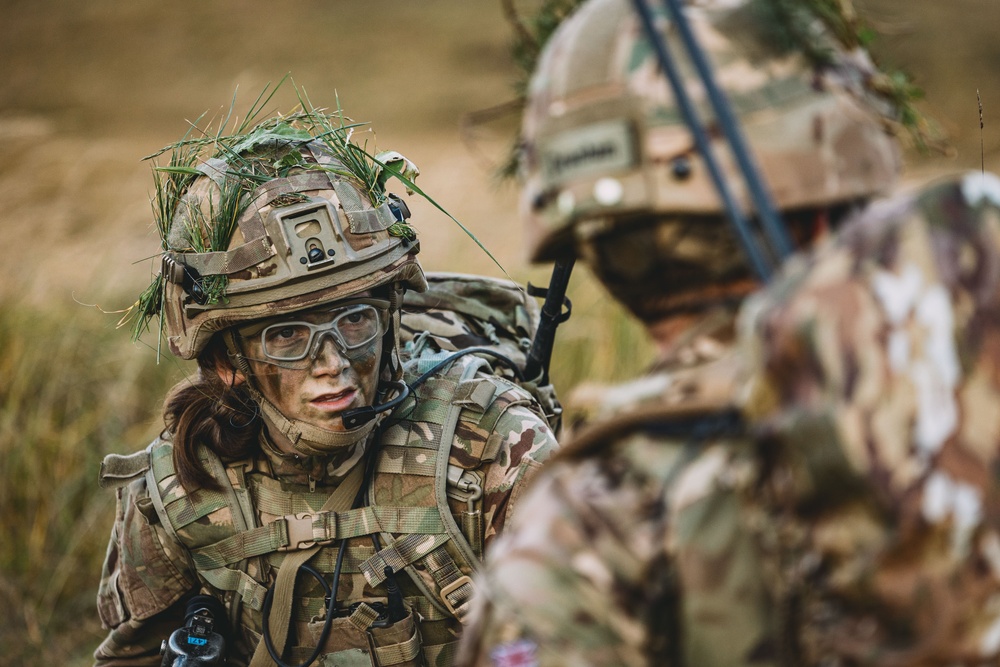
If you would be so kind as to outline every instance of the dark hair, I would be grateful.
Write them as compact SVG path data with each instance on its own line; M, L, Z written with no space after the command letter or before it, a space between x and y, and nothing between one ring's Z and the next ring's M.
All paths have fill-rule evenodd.
M175 385L167 396L164 405L164 423L173 440L173 461L180 483L188 492L198 488L217 490L222 488L206 469L198 454L199 446L207 447L224 459L236 459L248 457L259 448L259 436L262 422L259 418L259 408L247 389L246 383L236 384L236 374L223 342L219 336L215 336L197 358L199 369L197 374Z

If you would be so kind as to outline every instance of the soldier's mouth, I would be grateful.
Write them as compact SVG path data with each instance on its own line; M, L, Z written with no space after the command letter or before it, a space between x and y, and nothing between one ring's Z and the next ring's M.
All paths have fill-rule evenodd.
M310 404L319 410L325 412L340 412L351 406L358 392L353 389L347 389L340 392L324 394L310 400Z

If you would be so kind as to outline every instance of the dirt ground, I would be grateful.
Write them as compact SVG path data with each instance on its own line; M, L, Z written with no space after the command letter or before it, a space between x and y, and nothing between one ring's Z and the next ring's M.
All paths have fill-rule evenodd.
M54 305L99 302L106 308L120 307L148 281L152 263L140 261L156 250L148 202L151 180L142 157L184 134L187 120L224 110L237 90L237 111L245 108L265 85L290 73L316 104L334 106L338 97L349 116L373 122L379 147L400 150L422 167L421 186L470 227L516 277L530 276L524 267L514 187L497 185L491 169L512 132L513 119L479 129L474 143L461 128L467 115L508 100L515 72L506 51L510 32L496 1L301 0L276 6L256 0L154 2L6 0L0 31L0 233L11 254L0 265L0 296ZM992 33L1000 18L1000 4L992 0L858 1L882 37L877 47L884 60L910 70L927 92L927 108L955 140L956 153L950 158L913 158L910 177L921 178L930 171L980 167L980 137L976 91L981 93L985 125L983 137L987 166L997 164L1000 143L1000 48ZM455 225L422 201L412 200L428 267L500 274ZM286 93L277 104L287 108L293 101Z

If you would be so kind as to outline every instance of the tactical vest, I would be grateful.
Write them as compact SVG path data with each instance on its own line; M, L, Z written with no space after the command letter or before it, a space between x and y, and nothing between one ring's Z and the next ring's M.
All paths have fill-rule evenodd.
M373 449L376 459L364 506L344 512L320 511L330 492L285 484L269 475L260 460L223 462L206 447L199 452L206 468L223 487L221 491L196 490L188 494L176 479L170 442L158 439L133 459L148 454L146 478L150 496L164 527L186 547L203 586L225 601L235 631L229 664L241 664L261 638L261 613L267 586L289 552L316 544L325 545L308 563L330 580L335 569L340 541L349 540L341 566L337 595L344 613L334 621L317 665L449 665L453 660L458 637L474 591L471 575L480 561L483 539L482 503L483 465L495 459L503 438L492 430L508 406L532 402L524 389L489 373L485 360L466 356L427 380L383 423ZM318 581L302 573L297 580L287 663L299 664L313 652L325 617L325 594ZM385 628L386 566L410 576L397 578L409 616ZM431 355L408 363L405 379L410 381L446 356Z

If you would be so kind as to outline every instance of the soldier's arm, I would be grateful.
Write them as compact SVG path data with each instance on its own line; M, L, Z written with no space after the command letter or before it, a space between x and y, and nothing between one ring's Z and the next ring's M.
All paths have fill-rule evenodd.
M823 623L802 621L799 642L811 652L804 662L852 662L876 654L896 664L946 664L992 662L1000 655L1000 613L992 602L1000 597L1000 562L992 556L1000 542L1000 490L994 473L1000 463L997 447L1000 347L1000 180L977 173L923 191L920 195L879 204L845 227L834 242L807 259L754 302L747 314L759 368L747 408L772 440L785 485L775 499L803 538L801 560L813 563L814 577L802 592L801 608L825 609Z
M518 508L511 529L495 541L479 579L480 596L464 635L459 665L647 665L647 637L643 616L650 608L649 600L642 598L652 592L644 583L648 567L663 551L662 540L647 540L643 545L627 544L630 521L639 522L646 495L617 495L606 472L592 462L583 464L554 463L540 474Z
M539 409L532 403L515 403L505 409L491 436L500 440L500 446L496 458L484 468L484 487L483 508L485 527L485 542L487 547L502 530L512 515L517 512L520 499L544 461L556 452L558 445L555 436L539 413Z
M101 667L138 667L160 664L159 650L161 642L183 623L185 597L197 586L186 551L169 536L160 523L145 487L145 480L141 479L118 491L117 510L103 570L97 601L102 625L110 631L94 654L95 664Z

